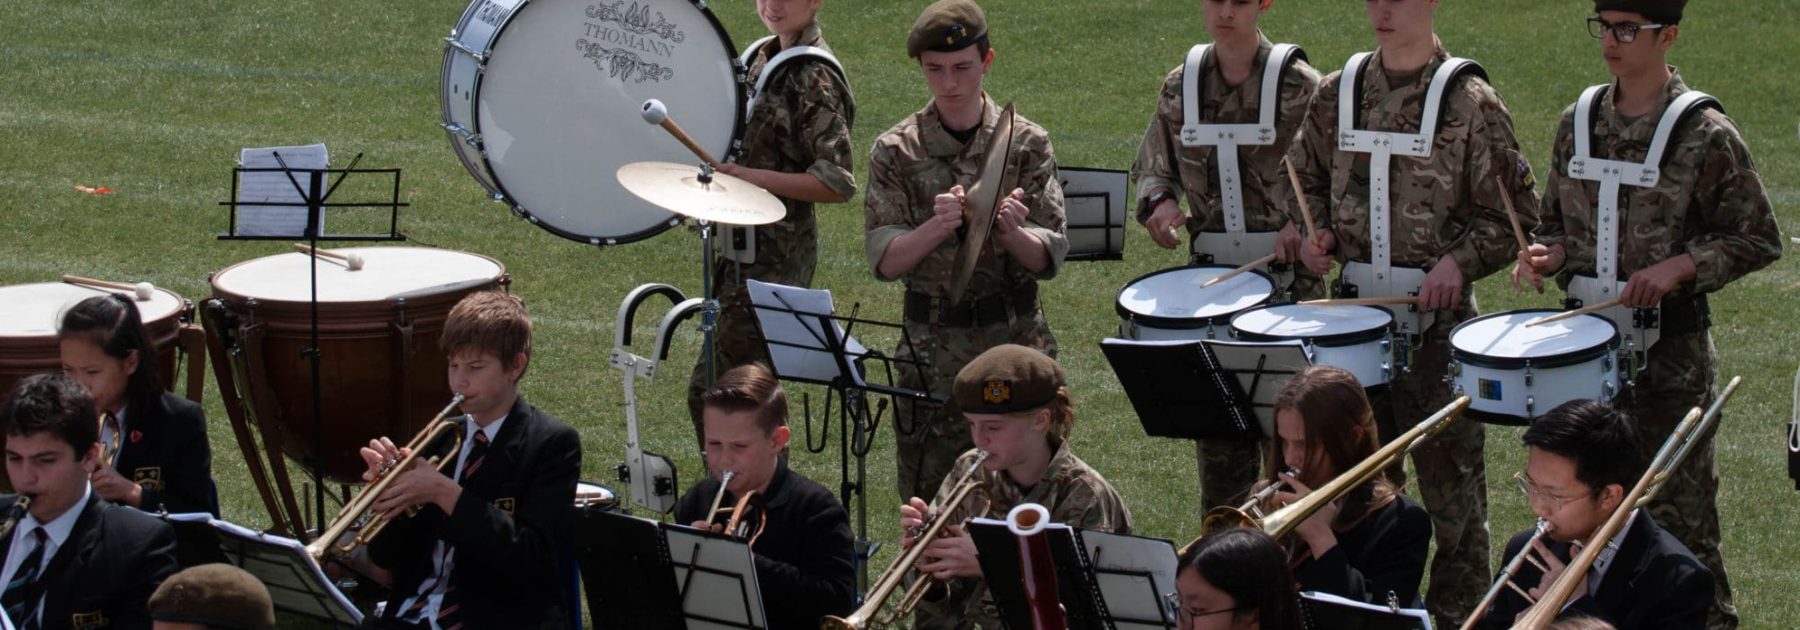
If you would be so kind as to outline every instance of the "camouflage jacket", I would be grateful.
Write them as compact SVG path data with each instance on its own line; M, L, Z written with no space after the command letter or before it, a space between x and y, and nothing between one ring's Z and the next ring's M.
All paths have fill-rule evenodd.
M1467 284L1509 266L1516 258L1517 244L1495 180L1503 182L1526 231L1535 226L1537 202L1530 166L1519 152L1508 110L1499 95L1482 78L1469 76L1446 89L1443 113L1429 159L1394 155L1390 165L1392 264L1429 270L1445 254L1453 255ZM1370 154L1337 150L1339 132L1338 107L1340 70L1324 77L1300 131L1289 151L1318 230L1334 229L1338 260L1370 262ZM1382 53L1377 50L1368 64L1358 111L1362 119L1357 129L1418 133L1431 76L1450 56L1439 44L1432 60L1414 78L1389 78L1382 68ZM1286 193L1291 220L1304 225L1293 191Z
M790 173L810 173L831 190L848 198L856 193L850 133L854 120L854 101L849 87L823 62L796 60L777 69L778 75L770 78L747 121L739 163L747 167ZM817 257L818 241L814 203L782 198L787 214L779 223L756 227L756 263L748 271L750 276L764 278L763 270L780 271L789 266L804 265L807 277ZM749 78L753 83L764 72L767 62L782 49L778 39L771 41L750 57ZM817 22L807 27L796 40L798 44L828 49Z
M1002 109L985 96L982 128L964 145L946 130L932 105L903 120L876 139L869 160L870 175L865 198L865 254L878 279L888 281L878 273L879 263L891 242L932 218L935 197L956 185L971 186L987 156L985 150ZM1063 194L1057 175L1055 156L1046 130L1020 115L1014 123L1009 167L1018 171L1018 187L1024 190L1023 202L1031 211L1024 226L1044 243L1051 262L1041 273L1034 274L1011 260L991 238L985 246L987 250L978 260L965 301L1055 277L1069 248ZM903 278L908 290L939 297L948 296L959 239L947 238Z
M943 516L953 523L960 523L974 517L1003 518L1013 507L1025 503L1037 503L1049 509L1052 521L1086 529L1117 533L1131 533L1130 515L1121 497L1103 477L1074 454L1066 442L1054 442L1055 452L1042 478L1028 488L1021 488L1007 477L1004 471L981 470L978 474L983 485ZM984 581L976 578L957 578L948 583L948 594L939 599L922 603L915 616L915 630L934 628L1001 628L997 609L990 598ZM931 503L939 511L977 456L977 450L970 450L959 458Z
M1678 126L1671 137L1657 186L1648 188L1621 186L1620 205L1619 282L1628 279L1630 274L1685 252L1694 258L1697 274L1694 282L1679 292L1711 292L1748 273L1767 266L1781 256L1781 241L1769 197L1735 124L1721 112L1709 108ZM1568 256L1558 279L1565 287L1574 274L1594 275L1599 183L1568 177L1565 172L1574 150L1573 104L1563 114L1556 136L1537 235L1538 243L1563 245ZM1613 109L1616 86L1601 101L1593 128L1593 157L1642 163L1662 112L1674 99L1689 90L1677 73L1669 79L1654 114L1629 120Z
M1183 65L1177 65L1167 76L1131 171L1137 194L1137 221L1145 223L1155 210L1144 201L1159 188L1186 199L1188 209L1187 232L1225 231L1215 146L1183 147L1180 137L1183 121ZM1272 145L1240 148L1240 167L1245 213L1245 229L1252 232L1280 230L1289 220L1279 204L1285 201L1289 183L1281 162L1317 88L1321 75L1303 60L1296 60L1282 78L1276 115L1277 138ZM1203 68L1204 77L1199 101L1204 112L1203 123L1220 124L1257 123L1262 99L1262 75L1273 44L1262 37L1248 78L1236 88L1227 84L1214 56Z

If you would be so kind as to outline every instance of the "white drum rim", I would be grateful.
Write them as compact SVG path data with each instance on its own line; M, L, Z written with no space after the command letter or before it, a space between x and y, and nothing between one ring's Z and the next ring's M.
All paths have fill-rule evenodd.
M649 239L681 223L681 216L659 209L668 215L648 227L622 234L584 234L557 225L519 203L519 197L511 192L489 157L485 145L471 147L455 132L446 127L446 136L471 176L485 189L492 184L489 194L496 201L507 203L515 215L559 237L589 245L602 246L625 244ZM723 24L702 0L685 0L704 16L724 45L738 79L732 82L735 96L731 115L733 119L729 153L717 157L733 162L747 125L743 104L748 100L746 70L735 61L737 49ZM479 139L482 133L480 87L485 81L486 59L479 61L481 70L473 83L470 108L470 131ZM464 54L454 46L446 45L446 57L440 81L440 103L443 121L451 121L449 94L451 85L450 56ZM505 37L519 15L531 2L521 2L496 29L487 49L479 52L485 55L493 53L493 46ZM475 13L474 9L488 0L473 0L457 23L457 30Z
M1121 287L1115 297L1115 311L1123 319L1136 322L1144 326L1166 329L1198 329L1226 323L1233 316L1245 310L1266 303L1274 294L1274 280L1260 270L1249 270L1237 278L1256 277L1269 287L1269 291L1257 302L1245 308L1209 316L1177 317L1145 313L1132 309L1125 304L1125 293L1133 287L1158 276L1202 269L1229 271L1236 268L1228 265L1186 265L1162 269L1138 276Z
M1599 315L1585 314L1566 320L1544 325L1549 326L1567 322L1581 321L1591 325L1604 326L1608 333L1602 341L1563 351L1527 357L1511 357L1488 354L1465 348L1457 343L1458 337L1473 327L1481 325L1498 318L1524 316L1529 315L1533 318L1559 314L1565 311L1549 309L1524 309L1479 316L1457 325L1450 333L1449 340L1452 360L1465 365L1497 369L1517 369L1526 367L1549 368L1581 364L1601 357L1619 348L1620 337L1617 327L1612 321Z
M355 274L378 273L383 268L381 259L400 252L427 252L433 255L443 254L469 257L493 265L495 273L491 276L463 278L408 288L396 288L384 295L359 296L353 299L335 299L320 292L319 304L335 306L391 302L398 297L411 297L454 293L458 287L483 285L500 281L506 276L505 265L496 259L482 254L458 250L421 247L369 247L333 249L342 254L358 253L367 261L361 270L352 272L345 270L341 263L321 258L318 264L321 272ZM310 295L294 296L260 292L232 285L228 275L257 264L281 264L307 258L305 254L288 252L245 260L222 269L211 277L210 283L215 293L236 296L272 304L304 304L310 302ZM310 285L303 282L302 288L310 294Z
M57 335L62 316L77 303L89 297L102 296L112 293L129 294L125 292L93 288L60 282L42 282L0 286L0 297L8 292L35 289L51 289L59 293L69 294L70 300L62 303L51 316L49 328L44 329L15 326L10 316L0 327L0 339L17 340L52 338ZM154 305L164 302L154 297L148 301L140 302L133 299L133 304L138 307L141 321L147 327L180 317L189 304L183 296L165 288L156 287L152 294L172 299L172 308L154 313L145 310L147 305Z
M1250 341L1306 340L1317 346L1330 347L1351 346L1389 338L1395 321L1392 312L1384 308L1366 305L1332 306L1304 306L1293 304L1255 306L1238 313L1231 318L1231 330L1240 339ZM1348 330L1318 334L1289 334L1276 332L1251 330L1239 321L1259 314L1278 310L1296 309L1296 313L1315 312L1320 315L1347 312L1379 315L1385 323Z

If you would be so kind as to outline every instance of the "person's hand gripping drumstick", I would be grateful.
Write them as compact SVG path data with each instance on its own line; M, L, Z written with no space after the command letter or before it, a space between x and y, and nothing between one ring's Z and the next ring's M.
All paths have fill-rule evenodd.
M1295 170L1290 160L1284 157L1283 161L1305 223L1306 233L1305 241L1299 247L1299 256L1302 263L1309 269L1322 276L1330 272L1335 261L1331 255L1335 248L1335 234L1329 230L1320 234L1316 229L1310 208ZM1282 245L1278 236L1278 248Z
M644 121L649 124L659 126L668 132L703 161L706 165L715 169L719 169L721 165L716 159L676 124L674 120L669 117L667 108L660 100L651 99L643 102L641 114Z

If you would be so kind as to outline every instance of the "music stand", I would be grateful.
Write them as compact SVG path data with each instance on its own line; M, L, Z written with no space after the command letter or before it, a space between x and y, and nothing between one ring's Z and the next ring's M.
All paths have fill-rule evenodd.
M1206 340L1140 341L1111 338L1102 341L1102 349L1132 404L1147 434L1154 437L1258 441L1273 433L1273 419L1266 407L1291 375L1310 364L1298 342L1247 344Z
M767 626L763 603L755 571L754 559L747 543L718 533L667 523L658 523L664 535L675 579L681 590L681 611L690 630L730 629L747 630L765 630Z
M230 200L218 204L229 208L227 229L218 240L249 241L306 239L308 245L310 294L309 347L303 352L308 359L312 384L313 462L310 470L315 486L315 524L326 522L323 432L318 319L318 242L323 241L401 241L406 237L397 230L398 210L410 205L399 201L401 169L356 169L364 154L358 153L347 168L331 169L324 144L243 150L232 172ZM326 234L323 227L326 209L386 208L389 212L387 233ZM351 174L392 177L391 195L387 200L332 202L331 196ZM302 514L282 515L273 498L264 496L276 528L301 536L307 535ZM272 487L260 463L247 466L260 489ZM239 413L230 418L241 437L251 424ZM239 441L247 459L261 462L254 445ZM300 167L289 164L282 152L306 159ZM282 216L284 208L304 213L300 220ZM291 504L292 487L280 488ZM215 365L215 370L229 371L229 365ZM273 461L270 466L286 467L284 462ZM274 476L285 483L284 471ZM336 176L327 187L327 176ZM292 189L281 188L282 180Z
M1082 261L1122 260L1126 240L1125 233L1129 191L1128 173L1121 170L1059 166L1058 172L1063 190L1067 221L1066 230L1070 246L1065 261Z
M892 402L898 417L899 402L936 403L944 402L927 392L871 381L869 374L884 376L888 383L895 383L894 368L918 370L922 381L924 362L887 357L862 345L850 332L858 325L897 333L909 356L918 356L903 325L856 317L861 305L853 307L851 316L836 316L830 292L749 280L746 286L756 315L757 334L765 344L778 379L827 387L819 442L813 442L810 400L803 397L807 451L820 454L828 447L833 397L840 401L838 413L840 428L840 498L847 509L854 508L857 520L856 560L859 592L867 585L867 564L878 548L867 536L866 459L886 408ZM868 395L883 396L872 413L868 403ZM856 460L854 475L850 469L850 460Z
M593 627L599 629L683 630L687 627L665 537L657 521L597 510L577 510L576 537L579 568Z
M1351 630L1432 630L1433 626L1428 612L1423 609L1400 608L1396 605L1375 605L1321 592L1306 591L1301 593L1301 611L1306 627Z
M224 562L241 568L255 576L268 588L276 611L305 617L343 627L359 625L364 617L343 593L334 586L301 542L292 538L258 532L218 519L204 513L162 515L174 527L190 527L198 523L217 531Z
M1095 630L1173 628L1173 619L1163 603L1163 594L1175 591L1177 557L1173 544L1166 540L1080 529L1063 524L1048 524L1045 528L1057 577L1058 593L1069 630ZM971 519L967 530L978 551L982 571L1003 623L1009 628L1031 629L1030 609L1024 593L1018 539L1000 519Z

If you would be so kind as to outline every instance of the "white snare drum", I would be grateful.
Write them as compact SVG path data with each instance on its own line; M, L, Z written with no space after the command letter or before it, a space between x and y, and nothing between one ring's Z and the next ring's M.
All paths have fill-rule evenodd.
M1219 265L1179 267L1161 270L1133 279L1118 292L1116 310L1122 320L1120 333L1122 337L1137 340L1225 339L1229 337L1230 317L1242 311L1266 303L1273 294L1273 283L1267 274L1252 270L1205 289L1200 288L1209 280L1232 271L1234 267Z
M674 215L625 191L613 175L624 164L642 161L696 162L696 158L661 128L644 123L639 109L647 99L660 99L681 127L712 154L727 160L743 125L744 86L729 36L704 3L687 0L473 0L446 41L441 86L443 125L468 172L496 199L506 201L521 216L559 236L596 245L624 243L651 237L677 222Z
M587 482L578 482L574 499L574 507L581 509L594 509L602 511L613 511L617 510L616 494L609 487L599 484Z
M1281 341L1300 340L1305 344L1314 364L1335 366L1351 372L1365 388L1390 382L1393 371L1393 315L1385 309L1371 306L1303 306L1290 304L1251 308L1231 318L1231 329L1237 339L1245 341Z
M31 374L60 371L60 346L56 337L64 313L82 300L115 292L58 282L0 287L0 398L5 395L16 381ZM147 301L134 301L151 343L157 347L159 376L167 388L174 383L180 323L191 315L192 307L183 297L158 287Z
M1578 399L1611 400L1619 390L1616 356L1621 339L1611 320L1589 314L1527 328L1526 323L1561 311L1550 310L1521 310L1485 315L1460 324L1450 333L1451 357L1449 372L1453 395L1470 395L1472 415L1485 421L1503 424L1524 424L1563 403Z

